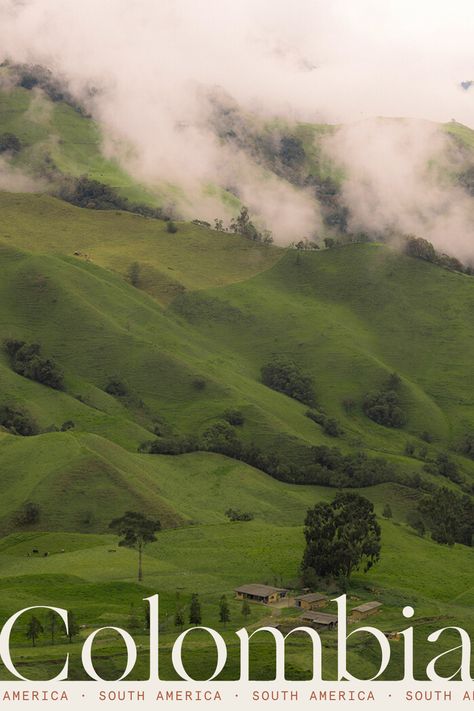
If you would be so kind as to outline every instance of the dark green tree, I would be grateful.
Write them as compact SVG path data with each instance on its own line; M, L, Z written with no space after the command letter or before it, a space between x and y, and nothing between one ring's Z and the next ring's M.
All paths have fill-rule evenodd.
M47 628L50 633L51 637L51 644L54 645L55 643L55 638L57 630L58 624L59 619L56 613L50 610L47 615Z
M356 493L339 493L331 503L319 503L307 512L304 531L306 543L302 564L302 569L312 568L318 576L338 578L344 576L349 580L353 571L363 567L365 572L379 560L381 545L381 532L374 510L373 504L367 499Z
M386 503L383 510L383 517L389 519L393 516L391 507L389 503Z
M131 285L137 288L140 283L140 267L139 263L135 261L129 265L127 272L127 279Z
M220 622L224 624L224 627L230 620L230 609L225 594L220 598L219 607L219 618Z
M197 593L193 593L191 600L189 616L189 620L190 624L199 625L201 624L202 620L201 606L200 604L199 597Z
M242 616L246 619L251 616L251 611L250 606L246 598L243 602L241 612Z
M185 622L184 614L182 609L178 609L175 614L174 621L174 625L182 630Z
M27 627L26 635L27 639L31 640L33 647L37 646L36 645L36 640L38 639L39 635L43 633L44 631L43 627L40 621L36 616L32 616L29 621Z
M304 372L294 361L283 356L279 355L274 357L261 368L261 372L262 382L267 386L277 391L285 394L313 408L316 403L316 397L311 376Z
M110 523L109 528L115 532L120 538L119 545L137 550L138 554L138 580L142 582L143 578L142 562L143 550L147 543L156 541L155 533L161 529L161 524L159 520L147 518L143 513L127 511L123 516L115 519Z
M72 643L73 639L79 634L80 628L75 615L74 612L69 612L68 617L68 630L66 634L69 640L69 643Z

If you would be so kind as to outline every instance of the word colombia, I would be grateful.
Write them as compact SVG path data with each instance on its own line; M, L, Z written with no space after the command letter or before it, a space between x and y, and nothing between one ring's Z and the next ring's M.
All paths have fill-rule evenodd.
M382 675L389 665L391 654L390 644L384 633L374 627L368 626L359 627L347 634L346 594L332 600L337 603L338 616L338 681L374 681ZM312 682L322 682L322 643L318 632L311 627L301 626L293 629L285 635L274 627L260 627L249 634L244 627L235 632L240 641L240 682L249 682L249 647L251 638L262 632L271 633L275 642L275 682L285 682L285 642L294 632L307 634L312 642ZM427 637L428 642L436 643L446 631L458 633L460 644L437 655L427 664L426 673L428 680L439 682L451 681L458 675L463 682L472 682L470 669L471 643L469 634L461 627L451 626L436 630ZM370 679L364 680L352 675L347 668L347 640L359 633L371 634L378 642L380 649L380 664L377 673ZM116 632L125 645L127 659L124 671L116 681L125 680L134 668L138 654L137 647L130 633L121 628L111 626L94 630L85 640L81 652L83 668L92 680L106 682L95 670L93 658L93 647L96 636L106 630ZM216 648L217 658L214 671L206 682L214 681L224 668L227 660L227 647L224 639L215 629L202 626L197 626L180 633L172 648L172 662L174 669L183 681L196 682L187 672L182 661L182 651L186 638L196 630L204 631L210 635ZM42 605L22 609L11 616L4 625L0 633L0 657L8 671L15 677L23 681L31 681L19 673L12 660L10 650L10 636L17 621L24 613L38 609L46 609L58 614L68 632L68 613L65 609ZM159 594L143 599L149 604L150 622L149 681L160 682L159 673ZM414 651L413 626L398 632L404 641L404 682L416 682L413 675ZM455 673L448 677L439 676L435 669L438 660L454 653L461 656L461 663ZM49 681L68 681L69 654L67 654L63 668L59 674ZM403 607L402 614L405 618L412 618L416 612L411 606Z

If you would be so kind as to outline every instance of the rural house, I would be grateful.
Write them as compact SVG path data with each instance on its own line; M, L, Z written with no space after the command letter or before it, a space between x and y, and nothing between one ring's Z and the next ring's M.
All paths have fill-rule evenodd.
M248 584L235 589L236 598L240 600L246 600L270 604L275 603L286 597L288 590L281 588L274 587L261 584Z
M328 629L332 629L336 627L338 623L338 619L337 615L326 613L314 611L306 611L300 618L301 621L308 623L313 627L317 629L320 628Z
M376 601L372 601L370 602L364 603L352 609L351 614L351 618L354 620L359 620L369 616L378 612L383 603Z
M317 593L310 593L302 595L295 597L295 606L305 610L312 610L324 607L328 604L328 599L325 595L315 592Z

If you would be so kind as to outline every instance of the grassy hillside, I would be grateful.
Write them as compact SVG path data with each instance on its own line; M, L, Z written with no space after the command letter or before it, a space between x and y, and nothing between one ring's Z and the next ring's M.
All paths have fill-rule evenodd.
M356 573L350 591L351 603L376 598L384 603L376 624L386 632L401 628L400 609L408 602L416 607L417 673L421 676L430 650L425 637L448 619L474 631L472 547L443 546L416 534L406 521L430 486L447 486L457 492L472 493L474 462L459 451L464 435L474 431L473 335L474 279L400 254L380 244L356 244L315 252L280 249L182 221L173 235L164 222L124 212L83 210L47 195L0 193L0 404L22 413L35 425L35 436L21 436L0 426L0 611L3 616L29 604L53 603L73 609L84 628L71 646L63 637L52 647L46 634L33 650L19 625L14 641L18 667L33 678L48 678L69 650L74 677L80 677L79 642L91 627L107 624L130 626L143 651L147 649L142 598L159 591L162 611L163 670L172 677L168 651L177 633L173 619L177 607L188 609L191 592L201 594L204 624L218 628L230 643L230 659L224 678L236 677L235 628L294 617L298 611L253 605L247 623L233 597L234 586L252 581L298 588L303 544L303 521L309 505L332 499L339 485L335 474L328 486L288 483L234 458L203 450L172 456L141 453L142 442L196 439L194 450L204 446L206 434L231 409L240 411L243 424L227 427L240 443L284 464L276 475L291 480L288 470L305 472L314 446L337 447L343 455L382 458L391 474L359 490L373 502L383 530L381 561L367 575ZM117 163L104 157L99 126L66 103L49 101L42 92L18 88L0 92L0 133L14 132L23 144L12 165L36 176L85 174L117 189L128 200L155 206L164 202L160 188L137 185ZM313 175L315 189L336 189L342 177L324 158L318 140L334 128L307 124L291 127L278 123L249 128L251 139L265 157L276 135L287 137L286 151L266 165L290 181ZM292 360L313 380L316 400L312 413L337 422L337 437L306 415L308 406L262 384L261 368L278 355ZM145 583L136 583L136 552L120 547L107 526L129 508L160 518L163 529L145 551ZM17 374L3 345L6 338L35 343L64 373L64 390L56 390ZM394 371L401 377L398 394L407 422L399 429L376 424L363 412L366 393L380 390ZM111 635L99 641L103 675L117 676L123 662L122 650ZM363 676L375 672L376 651L363 640L352 644L351 661ZM253 668L255 676L272 678L271 644L264 638L255 645ZM303 640L294 640L289 657L291 676L308 676L308 650ZM213 653L201 638L189 653L189 668L204 676ZM444 452L459 466L459 482L440 475L433 462ZM325 632L326 674L335 675L336 635ZM452 123L444 127L467 149L473 145L471 129ZM218 601L223 593L230 599L231 622L225 630L218 621ZM401 643L393 642L392 678L402 673ZM252 521L232 523L224 513L230 508L252 514ZM25 522L25 506L34 502L39 515ZM146 659L140 659L134 676L146 676ZM338 595L336 584L321 580L321 588ZM381 516L387 503L394 514L390 521ZM438 668L447 672L454 663L447 659ZM304 149L301 165L292 158Z
M140 599L158 590L162 596L164 668L171 674L167 653L174 638L173 614L177 604L188 605L191 592L201 593L205 623L218 627L218 598L240 583L257 581L297 586L303 545L302 524L307 508L317 501L332 499L334 488L283 483L243 463L207 451L171 457L137 453L137 447L158 429L164 435L202 433L230 407L241 409L245 423L236 429L243 440L297 458L312 444L335 445L347 453L363 450L393 462L400 472L419 472L439 485L447 480L422 472L423 460L405 454L406 440L428 449L428 459L450 449L467 483L472 481L472 462L455 451L463 431L473 426L470 317L474 303L473 279L402 256L380 245L356 245L313 253L280 250L182 223L172 236L161 222L121 213L80 210L45 196L0 194L1 232L0 337L41 342L42 350L65 370L65 390L59 392L16 374L4 350L0 358L0 402L23 408L34 418L41 433L30 438L0 432L0 452L2 491L0 557L1 610L6 614L22 603L53 601L73 608L84 625L129 624L131 615L140 618L136 639L146 647ZM414 602L420 621L415 627L421 640L447 616L472 629L472 549L458 545L448 548L416 535L405 520L423 493L398 483L384 483L362 490L374 503L379 516L389 502L394 520L383 522L382 560L367 576L357 574L351 593L361 600L377 597L385 606L376 623L386 631L398 628L402 604ZM304 415L308 407L260 383L260 368L275 352L290 356L313 377L319 407L342 424L343 435L333 438ZM130 508L158 516L166 528L146 551L144 586L137 585L135 552L120 548L108 531L109 520ZM361 405L365 392L375 388L394 370L402 377L401 398L409 419L401 430L378 426L364 415ZM62 644L52 648L45 637L37 649L29 649L20 627L14 640L24 671L33 676L49 675L55 659L61 660ZM112 637L101 642L104 672L113 676L121 662L121 653ZM265 639L256 645L255 675L271 675L271 647ZM375 667L375 657L365 643L355 645L351 657L363 675ZM224 631L233 649L226 677L235 675L235 645L231 630L242 625L240 606L231 600L232 624ZM307 650L301 641L293 644L290 659L293 676L308 670ZM273 615L294 616L295 609L276 611L252 605L251 626ZM134 287L127 280L127 267L135 261L147 266L145 280ZM29 500L39 506L40 518L29 525L22 522L22 511ZM252 522L230 523L224 513L229 508L252 512ZM202 641L198 661L190 659L190 668L203 675L210 652ZM116 397L105 392L112 377L126 384L126 395ZM329 633L327 675L335 671L335 637ZM77 642L71 646L73 674L81 676ZM401 671L400 649L394 642L393 676ZM356 405L348 414L341 401L351 397ZM428 650L421 641L418 673ZM163 274L172 273L173 289L164 286ZM55 431L70 419L75 427L67 432ZM419 438L426 429L434 438L430 444ZM144 660L134 674L145 674Z

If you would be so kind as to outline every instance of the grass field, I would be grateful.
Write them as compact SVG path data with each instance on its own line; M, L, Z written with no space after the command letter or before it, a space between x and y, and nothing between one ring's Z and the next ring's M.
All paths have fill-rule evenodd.
M447 450L459 465L466 487L473 484L474 462L457 451L463 435L474 428L474 338L471 327L474 304L474 278L406 257L380 244L359 244L306 253L253 243L240 237L179 221L177 234L168 233L164 222L122 212L100 212L76 208L47 195L0 193L0 342L13 337L35 343L65 371L65 391L53 390L14 373L3 347L0 351L0 403L25 409L36 422L41 434L24 438L0 429L0 611L2 618L24 606L49 603L75 611L82 630L71 646L60 634L52 646L46 632L32 649L20 624L13 639L18 667L33 678L53 676L67 649L71 654L73 676L81 678L80 643L94 626L129 625L142 649L134 677L147 676L143 597L160 592L163 673L172 677L169 652L178 631L173 623L176 607L188 607L192 592L200 593L204 622L222 632L229 644L230 660L223 677L235 678L238 651L234 631L245 623L232 591L239 583L260 582L298 588L305 512L313 503L334 497L335 488L284 483L243 463L208 451L172 456L139 454L140 443L153 438L156 426L167 433L201 434L229 408L238 408L245 418L238 435L268 451L287 451L295 460L312 445L338 446L345 453L363 452L390 460L402 473L421 473L439 486L447 480L424 473L421 457L405 455L407 441L427 449L428 460ZM459 545L447 547L415 534L405 521L422 493L394 481L361 490L373 502L383 530L381 561L368 574L356 573L350 591L350 603L377 598L384 604L376 625L387 632L405 627L400 610L408 602L416 607L417 673L421 677L428 658L447 646L425 644L428 632L455 622L474 632L473 548ZM0 94L0 131L14 131L25 144L16 164L31 171L49 154L65 174L91 176L120 189L129 198L158 205L159 195L149 192L102 155L99 127L61 103L52 105L39 95L19 90ZM304 415L308 407L261 384L260 369L276 353L292 358L313 377L319 407L340 423L344 434L334 439ZM108 523L129 508L159 517L164 528L146 549L144 583L136 583L136 552L118 547ZM408 422L401 430L378 426L363 414L362 399L395 371L401 378L401 398ZM99 669L111 678L120 674L124 651L110 633L98 640ZM362 637L351 645L351 662L361 675L375 673L377 651ZM186 656L189 669L204 677L214 655L206 639L197 637ZM309 649L303 640L294 640L289 655L289 674L297 679L309 674ZM264 636L255 645L252 666L255 677L272 677L272 646ZM297 610L253 605L248 627L297 615ZM326 676L335 676L336 634L324 633ZM225 630L218 621L218 601L223 593L230 599L231 621ZM40 519L28 526L19 520L27 501L39 505ZM402 643L394 641L390 678L402 674ZM307 146L328 128L302 125L297 132ZM228 507L252 513L253 521L231 523L225 514ZM120 379L127 393L117 398L106 391L111 379ZM449 124L446 128L468 144L472 137L467 128ZM137 287L130 284L129 269L137 264ZM446 673L456 665L448 657L438 667ZM393 520L382 519L384 505L391 504ZM340 594L330 582L321 583L328 593ZM316 149L307 158L316 164L321 157ZM351 413L342 406L346 399L355 401ZM60 431L66 421L74 422L72 430Z

